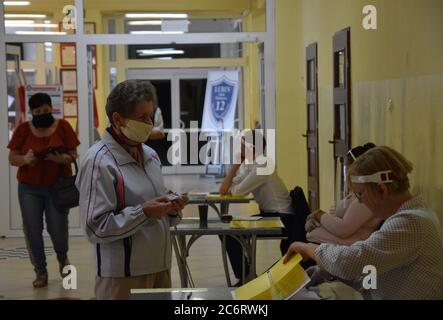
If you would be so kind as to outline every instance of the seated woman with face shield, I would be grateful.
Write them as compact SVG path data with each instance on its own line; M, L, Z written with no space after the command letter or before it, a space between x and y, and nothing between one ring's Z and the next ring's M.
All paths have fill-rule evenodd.
M377 229L381 223L381 219L374 216L370 210L356 198L351 191L346 197L335 205L331 207L328 213L318 210L312 213L307 217L305 227L307 241L319 244L322 243L330 243L348 245L352 244L357 241L367 239L373 231ZM349 151L346 160L348 167L363 154L376 146L372 143L368 143L364 145L355 147Z
M389 147L384 146L374 148L359 157L349 169L347 178L349 186L357 199L371 210L374 215L386 222L366 240L356 242L350 246L324 243L320 245L311 243L295 242L291 245L285 257L286 262L294 253L299 253L305 258L310 258L316 261L319 267L333 276L353 284L364 292L364 297L374 299L443 299L443 238L442 227L436 215L425 203L421 196L411 194L408 175L413 169L412 164L402 155ZM376 271L373 281L368 281L367 267Z
M155 92L151 83L145 81L127 80L117 85L107 98L106 111L111 124L105 131L100 141L89 149L83 160L76 184L80 192L80 210L83 216L87 237L93 245L96 272L95 291L96 299L127 299L132 288L171 288L171 255L170 226L176 225L181 219L181 212L188 199L175 194L170 194L164 185L160 161L156 152L151 148L143 144L149 137L152 127L151 119L155 97Z

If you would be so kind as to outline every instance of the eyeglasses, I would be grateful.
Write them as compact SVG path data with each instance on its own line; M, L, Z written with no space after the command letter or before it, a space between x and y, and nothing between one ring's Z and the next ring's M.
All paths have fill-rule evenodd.
M354 191L353 193L358 200L361 201L363 194L365 191L365 189L361 190L363 191Z

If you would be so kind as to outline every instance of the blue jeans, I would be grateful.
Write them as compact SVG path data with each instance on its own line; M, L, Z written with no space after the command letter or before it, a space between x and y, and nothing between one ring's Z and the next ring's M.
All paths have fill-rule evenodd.
M68 210L61 211L55 208L52 199L51 188L38 187L18 182L18 194L23 224L23 229L30 258L36 273L40 275L47 274L46 263L46 258L44 249L43 232L44 227L43 222L43 214L45 211L45 218L48 232L50 236L59 262L62 263L66 260L68 248Z

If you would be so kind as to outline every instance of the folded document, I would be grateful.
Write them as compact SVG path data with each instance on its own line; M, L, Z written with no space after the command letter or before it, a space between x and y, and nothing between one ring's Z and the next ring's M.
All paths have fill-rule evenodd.
M270 219L248 220L232 220L230 223L230 228L243 228L247 229L254 228L283 228L284 226L281 221L279 217L274 219Z
M310 279L300 264L302 258L300 254L297 254L290 259L286 264L283 264L283 257L271 268L266 272L232 292L234 299L239 300L283 300L288 299L294 295L308 283Z

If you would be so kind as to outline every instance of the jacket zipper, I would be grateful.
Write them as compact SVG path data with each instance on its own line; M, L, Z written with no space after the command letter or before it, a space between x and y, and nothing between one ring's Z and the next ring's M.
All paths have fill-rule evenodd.
M163 227L165 235L164 248L164 256L163 258L164 266L167 266L166 259L167 252L168 246L168 240L169 230L167 226L166 225L166 221L164 224L164 216L160 222ZM145 169L145 167L143 164L143 170L146 176L150 182L154 189L156 196L160 196L158 193L156 188L153 182L147 173Z

